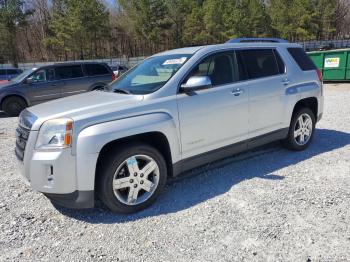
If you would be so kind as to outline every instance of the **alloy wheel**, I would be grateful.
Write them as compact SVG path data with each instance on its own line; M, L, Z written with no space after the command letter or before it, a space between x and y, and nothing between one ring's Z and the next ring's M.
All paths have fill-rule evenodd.
M137 205L142 203L148 200L154 193L157 188L159 181L159 167L157 163L154 159L149 156L145 155L135 155L128 158L121 163L116 170L113 179L113 188L114 194L121 203L128 205Z
M303 113L305 114L300 115L297 121L296 122L294 130L294 138L296 143L301 146L307 144L311 137L313 130L313 126L312 119L309 114Z

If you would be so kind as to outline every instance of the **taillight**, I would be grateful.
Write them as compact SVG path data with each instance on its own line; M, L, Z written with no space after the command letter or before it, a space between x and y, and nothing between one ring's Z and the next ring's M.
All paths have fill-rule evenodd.
M112 81L116 80L117 78L115 74L113 72L112 77Z
M317 71L317 73L319 80L320 81L321 81L322 83L323 79L322 73L320 69L315 70Z

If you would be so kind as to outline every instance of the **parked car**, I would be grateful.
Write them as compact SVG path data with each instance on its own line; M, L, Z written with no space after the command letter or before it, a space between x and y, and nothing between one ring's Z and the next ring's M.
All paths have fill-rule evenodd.
M307 149L314 136L316 122L321 119L323 112L323 93L322 76L300 45L289 43L252 43L248 42L176 49L151 56L111 84L112 91L83 94L31 107L21 113L17 131L16 154L24 177L35 190L43 193L55 203L72 208L92 208L96 194L108 208L114 212L129 213L141 210L152 204L160 194L168 178L177 176L184 171L279 139L285 147L297 151Z
M111 68L114 73L116 77L119 77L127 71L129 69L125 66L121 65L117 65L115 66L111 66Z
M61 63L30 69L17 76L7 83L0 84L0 109L10 116L17 116L24 108L44 102L55 99L95 90L102 90L108 87L108 83L116 78L107 64L101 63L84 62L82 63Z
M15 68L0 68L0 81L8 81L14 77L15 77L23 72L23 70Z

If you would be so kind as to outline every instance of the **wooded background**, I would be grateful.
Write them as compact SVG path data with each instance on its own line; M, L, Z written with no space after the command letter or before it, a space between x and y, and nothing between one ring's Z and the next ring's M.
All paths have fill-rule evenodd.
M12 63L15 67L20 62L78 60L117 57L123 57L146 56L163 50L185 46L218 43L222 43L234 37L279 37L294 41L350 38L350 0L118 0L0 0L0 63Z

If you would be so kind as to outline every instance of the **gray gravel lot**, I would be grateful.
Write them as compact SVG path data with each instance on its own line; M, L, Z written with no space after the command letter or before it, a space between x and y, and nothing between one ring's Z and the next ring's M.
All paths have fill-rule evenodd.
M209 167L197 169L183 178L169 184L155 205L145 211L129 216L115 215L100 207L84 211L74 211L61 208L57 209L41 194L33 191L25 185L17 171L14 153L14 131L18 118L5 118L0 112L0 261L23 261L80 261L84 260L119 261L350 261L350 84L328 84L325 88L325 112L323 120L318 124L315 138L310 148L303 152L290 152L281 148L277 143L217 163Z

